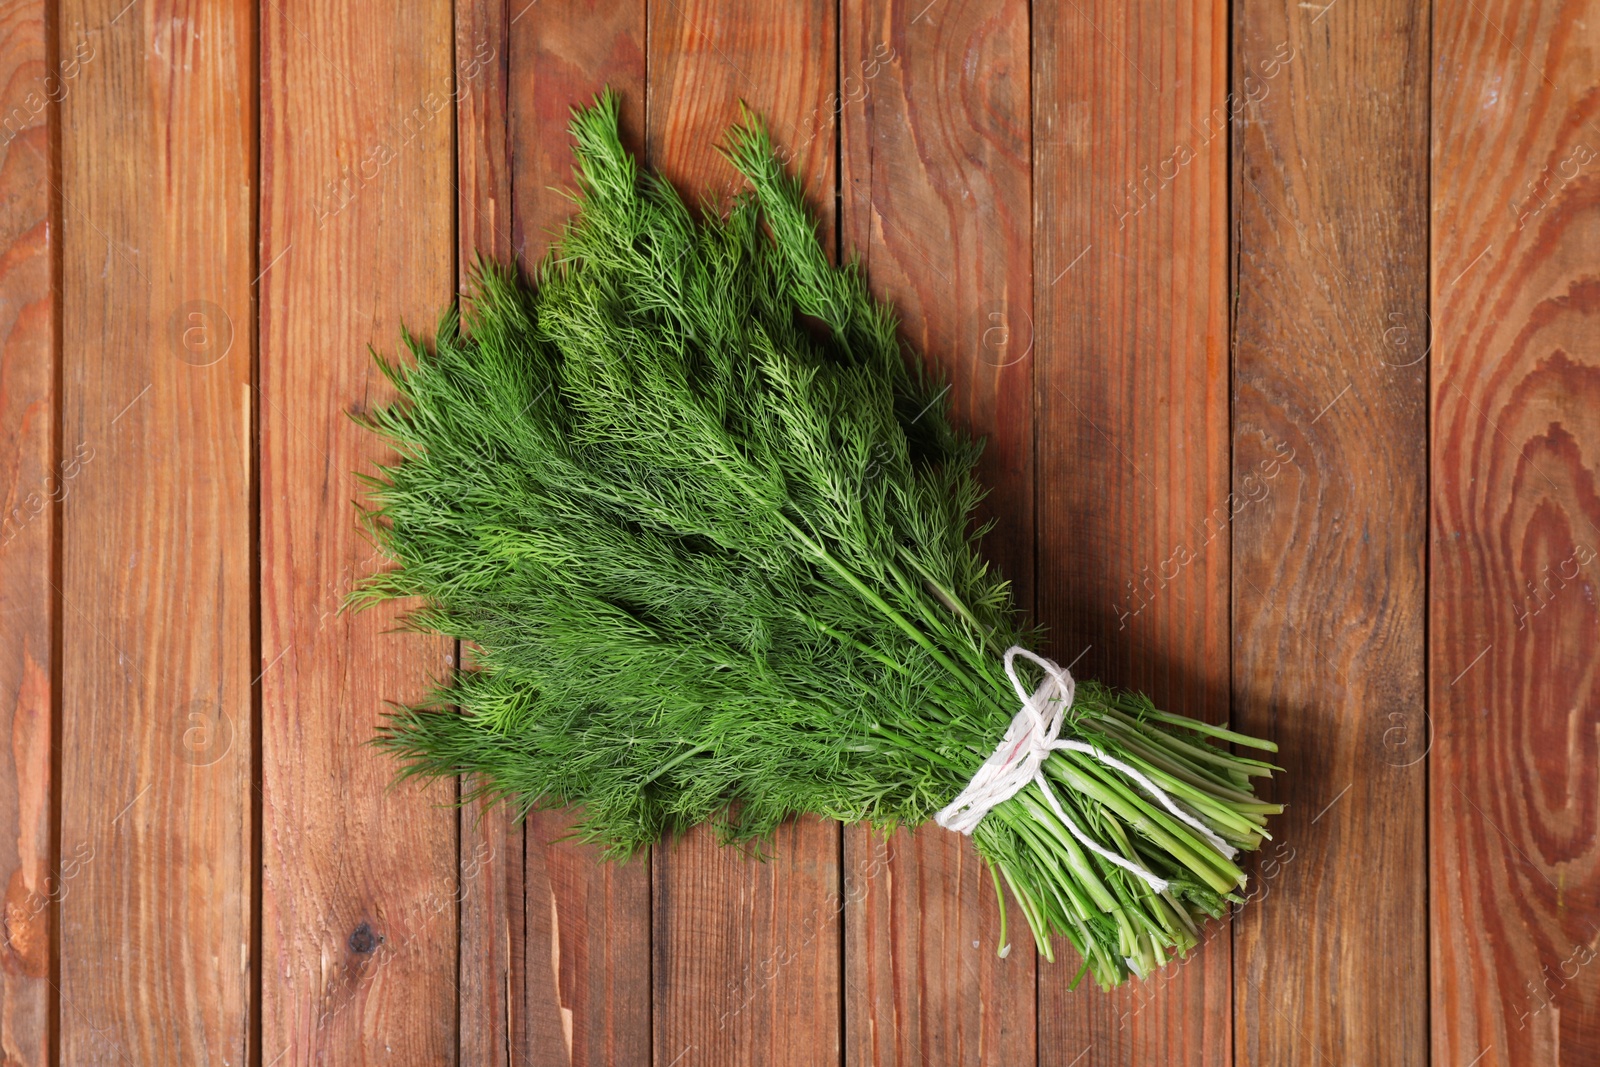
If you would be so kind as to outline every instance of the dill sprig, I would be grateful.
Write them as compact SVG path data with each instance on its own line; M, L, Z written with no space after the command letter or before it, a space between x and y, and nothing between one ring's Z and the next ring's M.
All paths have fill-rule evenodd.
M459 638L474 661L418 704L397 708L377 740L413 774L471 777L473 795L505 800L519 815L541 806L582 806L578 833L618 858L698 823L712 822L726 840L753 841L802 812L888 829L924 822L960 792L1006 730L1018 703L1001 664L1005 648L1040 642L979 552L977 443L949 423L942 383L902 353L892 312L869 295L856 264L831 264L796 180L782 169L763 130L749 118L731 131L725 153L751 187L726 209L697 220L670 184L638 169L618 139L618 102L609 92L573 117L578 210L532 277L481 264L464 311L445 314L431 347L407 333L410 365L380 361L401 399L366 418L399 452L369 483L368 528L394 565L366 580L354 599L421 598L409 625ZM1053 958L1052 933L1070 940L1102 986L1148 971L1199 943L1197 923L1237 898L1243 871L1122 776L1080 752L1053 752L1043 766L1058 802L1095 841L1172 883L1164 893L1080 847L1034 785L990 811L973 834L977 848L1019 903L1043 956ZM1064 732L1137 768L1230 845L1255 849L1276 806L1258 802L1249 782L1272 768L1212 743L1273 746L1156 710L1143 696L1081 682Z

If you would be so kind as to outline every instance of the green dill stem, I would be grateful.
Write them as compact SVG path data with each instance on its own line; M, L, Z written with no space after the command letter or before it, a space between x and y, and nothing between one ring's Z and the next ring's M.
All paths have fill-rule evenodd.
M1057 851L1059 844L1052 846L1052 840L1032 819L1024 819L1018 824L1019 836L1027 846L1042 862L1041 875L1062 908L1063 913L1087 917L1092 911L1102 909L1099 902L1092 903L1085 898L1082 891L1066 873L1070 868L1070 863L1064 863Z
M999 866L995 863L988 864L995 891L1000 918L999 945L998 954L1003 956L1009 953L1009 940L1007 935L1008 913L1004 894L1000 882Z
M1169 913L1174 916L1185 928L1191 939L1191 945L1198 942L1199 934L1199 928L1192 920L1187 909L1180 906L1170 890L1159 895Z
M1145 713L1148 718L1187 729L1244 746L1276 753L1279 747L1274 742L1231 731L1223 726L1212 725L1190 718L1156 710L1150 710Z
M1134 809L1181 843L1190 855L1200 857L1220 873L1232 879L1242 878L1242 872L1209 844L1195 837L1191 828L1176 822L1166 810L1159 810L1118 775L1114 775L1104 766L1082 754L1073 752L1065 755L1078 772L1098 781L1102 787L1111 791ZM1061 776L1055 768L1049 771Z
M992 699L964 672L919 630L839 562L824 548L806 534L786 516L779 513L779 519L815 557L826 564L860 595L875 607L929 653L934 659L981 699L992 703Z
M703 744L692 747L658 767L655 771L640 780L641 787L654 781L662 775L691 757L710 750L710 746Z
M1121 717L1099 716L1096 724L1118 739L1118 743L1130 751L1140 754L1154 763L1229 801L1247 802L1255 799L1253 795L1224 780L1221 773L1199 762L1168 744L1171 736L1159 731L1137 731Z
M903 546L899 546L899 556L911 565L947 607L958 614L979 637L980 641L986 646L990 643L991 634L985 631L971 611L954 591L937 582L918 559Z
M1188 756L1192 759L1218 767L1230 772L1253 776L1267 776L1283 769L1267 763L1243 757L1232 756L1188 742L1174 735L1158 731L1111 708L1105 716L1124 722L1132 729L1158 740L1170 749Z
M1022 911L1034 935L1036 943L1047 962L1054 962L1054 957L1050 941L1048 928L1045 924L1040 914L1036 912L1030 896L1019 889L1008 867L1003 864L997 864L1005 881Z
M1204 791L1195 789L1183 782L1153 767L1145 766L1144 770L1157 784L1162 786L1174 799L1187 802L1203 820L1209 820L1215 829L1228 831L1241 836L1250 837L1260 833L1260 825ZM1144 761L1132 760L1133 765L1137 766Z
M1076 766L1067 765L1052 773L1076 792L1093 797L1168 852L1220 893L1231 890L1242 874L1231 877L1202 857L1204 853L1216 854L1210 849L1196 850L1185 843L1192 840L1188 835L1168 832L1152 814L1148 816L1140 810L1137 799L1082 773Z
M1109 890L1092 868L1086 854L1069 834L1060 820L1032 795L1031 790L1025 790L1017 796L1031 817L1026 821L1027 831L1036 833L1040 826L1048 831L1062 849L1067 865L1080 880L1098 908L1107 912L1114 911L1118 904Z

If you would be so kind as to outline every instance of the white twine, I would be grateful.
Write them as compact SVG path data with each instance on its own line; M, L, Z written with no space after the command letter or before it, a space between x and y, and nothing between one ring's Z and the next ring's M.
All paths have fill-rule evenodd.
M935 816L935 822L948 829L970 835L986 813L1036 781L1053 812L1081 844L1099 856L1141 878L1156 893L1167 891L1170 883L1128 859L1100 846L1076 825L1058 802L1042 770L1046 759L1053 750L1078 751L1126 775L1177 818L1198 832L1223 855L1231 859L1237 852L1201 822L1180 808L1164 790L1135 768L1082 741L1058 740L1066 712L1072 703L1076 686L1069 672L1051 660L1014 645L1004 655L1005 670L1022 704L993 754L981 766L961 794ZM1020 654L1043 668L1046 677L1032 694L1028 693L1015 671L1015 660Z

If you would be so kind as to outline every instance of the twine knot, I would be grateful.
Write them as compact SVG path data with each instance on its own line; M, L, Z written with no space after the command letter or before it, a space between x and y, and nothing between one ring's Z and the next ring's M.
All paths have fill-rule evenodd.
M1144 773L1084 742L1058 739L1073 699L1076 685L1067 669L1020 646L1011 646L1004 655L1004 669L1022 705L995 750L980 767L964 790L934 817L937 824L969 836L988 812L1032 784L1037 784L1049 806L1076 840L1095 854L1141 878L1156 893L1166 892L1171 883L1123 856L1102 847L1079 828L1062 807L1044 774L1045 762L1053 751L1077 751L1125 775L1182 822L1195 830L1224 856L1230 859L1238 852L1181 807ZM1016 674L1015 659L1024 656L1044 670L1044 679L1031 694Z

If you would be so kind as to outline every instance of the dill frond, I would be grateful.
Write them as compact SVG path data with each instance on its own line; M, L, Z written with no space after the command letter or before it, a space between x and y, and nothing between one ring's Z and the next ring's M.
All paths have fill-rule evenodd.
M755 840L802 812L888 829L924 822L959 793L1008 727L1017 703L999 657L1011 645L1037 646L1003 579L984 563L972 514L984 491L973 476L980 445L949 423L944 385L902 352L892 312L869 295L857 264L830 264L797 180L782 171L764 131L749 117L729 134L726 153L750 186L723 215L696 219L671 185L637 168L618 138L618 101L609 93L573 116L578 211L532 276L481 263L464 308L445 313L430 346L407 334L410 362L382 362L401 399L367 417L400 457L377 471L362 519L393 565L369 577L353 599L421 598L411 624L460 639L474 662L419 703L396 710L377 739L412 775L467 776L522 815L539 806L582 806L579 833L617 857L707 821L729 840ZM1061 751L1045 762L1053 792L1094 839L1172 883L1163 894L1078 846L1033 786L992 810L973 835L980 852L1010 887L1047 959L1053 934L1068 938L1103 985L1150 970L1199 943L1196 921L1238 899L1240 869L1098 762ZM1256 802L1248 781L1268 768L1212 745L1210 728L1156 711L1146 699L1081 682L1066 732L1138 767L1235 848L1256 848L1272 806Z

